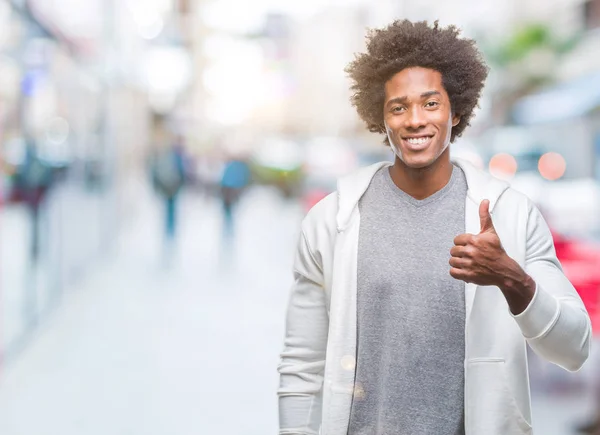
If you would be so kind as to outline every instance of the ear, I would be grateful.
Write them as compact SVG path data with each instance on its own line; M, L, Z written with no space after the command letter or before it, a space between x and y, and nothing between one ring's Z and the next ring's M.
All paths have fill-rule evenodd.
M452 126L454 127L460 123L461 117L458 115L454 115L452 119Z

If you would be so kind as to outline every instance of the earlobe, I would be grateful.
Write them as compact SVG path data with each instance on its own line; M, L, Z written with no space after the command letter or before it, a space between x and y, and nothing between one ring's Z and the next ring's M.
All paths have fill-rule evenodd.
M452 118L452 126L454 127L460 123L461 117L456 115Z

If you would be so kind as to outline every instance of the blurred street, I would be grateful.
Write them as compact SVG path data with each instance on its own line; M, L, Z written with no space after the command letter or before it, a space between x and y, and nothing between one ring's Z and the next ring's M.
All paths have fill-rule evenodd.
M0 389L0 433L13 435L78 434L263 434L275 432L277 423L276 407L277 365L291 273L291 261L300 215L298 206L283 201L270 190L254 189L239 206L242 219L231 244L223 244L219 230L220 208L216 201L195 197L184 197L181 242L171 269L161 261L160 227L156 208L149 197L120 240L119 249L68 293L68 300L48 320L32 344L5 368Z

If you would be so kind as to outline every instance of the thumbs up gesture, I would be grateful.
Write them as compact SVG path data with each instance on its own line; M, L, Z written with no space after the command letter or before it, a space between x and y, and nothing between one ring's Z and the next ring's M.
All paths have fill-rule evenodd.
M510 259L503 248L493 223L489 210L489 199L481 202L479 210L481 229L480 233L476 235L470 234L464 234L457 236L454 240L454 246L450 251L451 257L449 261L450 267L450 275L456 279L479 285L501 285L503 278L502 268Z

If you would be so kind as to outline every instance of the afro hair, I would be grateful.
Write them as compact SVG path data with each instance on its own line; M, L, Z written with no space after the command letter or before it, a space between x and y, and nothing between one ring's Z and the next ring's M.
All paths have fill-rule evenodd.
M357 54L345 70L352 82L352 104L371 132L385 134L383 107L385 102L385 83L397 73L409 67L420 67L432 69L441 73L443 86L449 96L453 115L460 116L460 122L452 128L451 142L461 135L469 124L479 100L488 72L488 68L475 44L475 40L459 38L460 30L453 26L441 28L436 20L431 28L426 21L412 23L408 20L398 20L383 29L370 30L367 35L367 48L366 53ZM384 142L389 145L387 135Z

